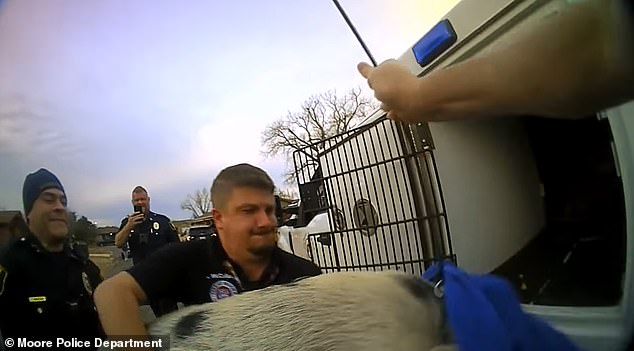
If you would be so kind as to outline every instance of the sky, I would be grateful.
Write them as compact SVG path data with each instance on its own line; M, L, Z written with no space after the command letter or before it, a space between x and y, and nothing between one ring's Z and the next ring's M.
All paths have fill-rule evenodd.
M283 158L267 158L262 155L261 134L268 124L299 108L310 95L361 87L368 97L372 94L356 69L357 62L369 60L331 0L231 0L134 0L0 0L0 209L22 209L22 186L25 175L42 167L52 170L64 184L71 209L102 225L117 225L131 210L131 189L140 184L149 190L152 210L176 220L191 217L179 207L182 200L197 189L208 187L221 168L244 161L264 168L281 188L286 162ZM377 61L399 57L460 0L339 0Z

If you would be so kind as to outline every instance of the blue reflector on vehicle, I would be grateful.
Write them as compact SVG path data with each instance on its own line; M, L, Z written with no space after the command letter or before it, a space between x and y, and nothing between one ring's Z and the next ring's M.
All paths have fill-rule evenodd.
M411 48L418 64L424 67L430 63L457 41L457 36L451 24L448 19L446 19L441 21L436 25Z

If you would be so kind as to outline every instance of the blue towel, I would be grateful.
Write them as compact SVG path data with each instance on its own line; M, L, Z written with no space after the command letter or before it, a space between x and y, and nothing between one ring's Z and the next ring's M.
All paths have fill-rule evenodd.
M564 335L536 317L523 311L516 293L507 281L492 275L477 275L469 274L459 269L449 262L442 262L432 266L423 274L423 278L435 284L438 280L443 279L444 302L447 319L453 333L454 343L458 345L460 351L531 351L535 350L544 351L554 350L561 351L581 350Z

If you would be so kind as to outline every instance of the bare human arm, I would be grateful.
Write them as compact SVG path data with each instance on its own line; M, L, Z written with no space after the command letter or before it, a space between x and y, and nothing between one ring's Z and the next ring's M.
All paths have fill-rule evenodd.
M101 283L95 292L95 302L104 331L109 336L146 336L147 332L139 313L139 306L147 303L152 300L168 299L182 301L182 288L185 284L187 278L184 272L197 262L205 261L205 241L188 245L180 244L167 245L158 250L141 262ZM203 258L199 258L202 253Z
M632 21L626 14L621 1L611 0L587 0L570 5L561 13L546 19L538 28L501 48L432 73L420 79L395 60L389 60L374 68L365 63L359 63L358 69L368 82L389 118L413 123L417 122L511 115L537 115L549 117L574 117L596 112L634 98L634 46Z
M139 306L147 302L147 297L144 291L134 278L128 272L122 272L104 281L95 289L94 296L95 303L104 332L109 336L133 336L143 340L148 334L139 312Z
M124 224L122 225L120 230L116 233L115 238L115 244L117 248L122 248L127 241L131 232L135 225L141 222L144 218L144 214L140 213L136 213L128 217Z

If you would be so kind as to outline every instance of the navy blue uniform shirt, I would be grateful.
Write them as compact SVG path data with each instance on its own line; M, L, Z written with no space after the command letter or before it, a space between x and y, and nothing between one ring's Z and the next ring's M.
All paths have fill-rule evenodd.
M149 211L146 220L136 225L129 235L128 242L131 254L134 264L141 262L149 255L161 247L167 244L180 241L177 231L167 216ZM127 224L128 218L127 217L122 220L119 231Z
M54 340L59 336L69 341L72 336L84 340L89 340L93 345L95 337L103 337L103 333L93 301L93 291L102 280L98 267L79 250L66 245L61 252L47 252L31 233L12 243L0 253L0 331L4 339L11 338L25 337L31 340Z
M150 300L155 299L167 298L179 301L187 305L211 302L246 291L261 289L269 286L289 283L300 278L314 276L321 274L321 270L312 262L291 254L279 248L274 248L271 263L259 281L249 281L238 265L232 262L227 256L217 235L212 235L209 239L184 242L166 247L156 252L144 262L129 269L128 272L135 278Z

